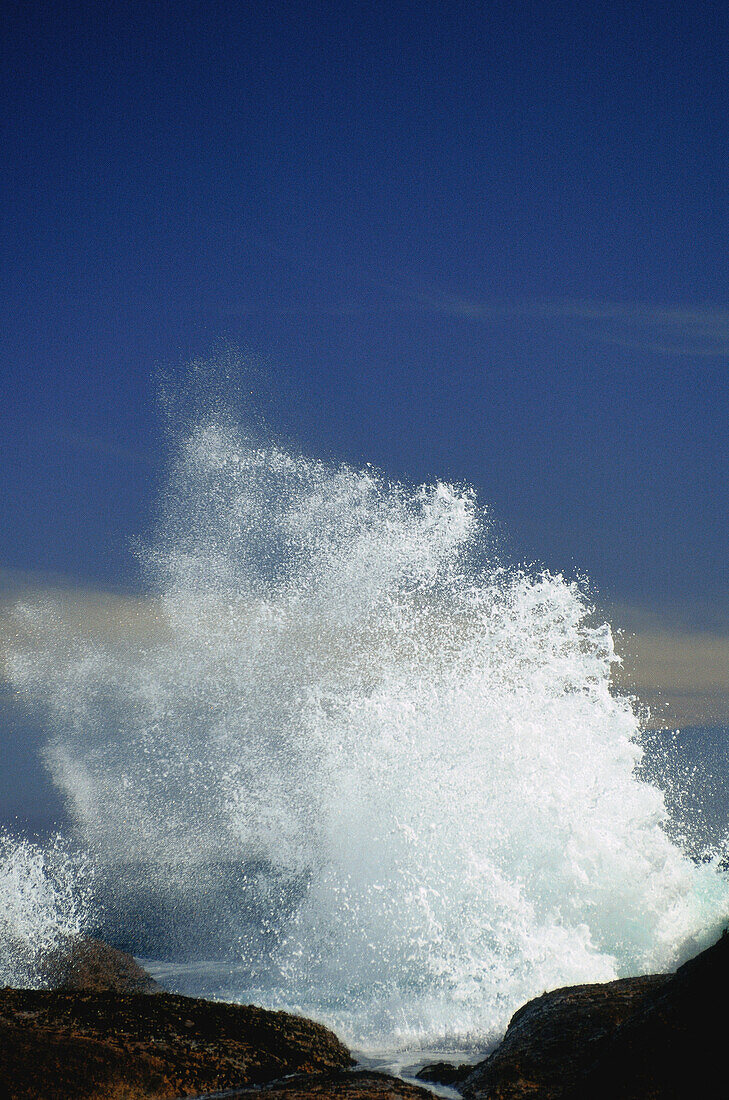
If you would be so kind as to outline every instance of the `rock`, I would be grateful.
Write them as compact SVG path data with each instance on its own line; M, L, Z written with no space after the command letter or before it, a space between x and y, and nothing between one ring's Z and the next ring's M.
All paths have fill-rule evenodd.
M580 1100L587 1095L593 1100L717 1100L725 1100L729 1093L726 1077L726 1031L724 1009L729 981L729 936L725 933L715 945L683 965L663 988L654 992L618 1029L599 1044L577 1084L568 1094L570 1100Z
M48 962L46 968L46 984L51 987L69 990L108 991L123 993L157 993L162 989L133 957L98 940L89 938L71 941L67 948L56 953Z
M489 1057L474 1067L461 1086L465 1097L493 1100L525 1100L529 1098L552 1100L562 1096L579 1075L582 1059L601 1038L612 1033L618 1025L630 1016L650 992L663 988L670 979L665 975L629 978L603 984L586 985L557 989L529 1002L514 1014L503 1041Z
M723 1100L729 1093L725 1078L722 1004L729 986L729 937L725 934L718 943L679 968L675 975L658 975L625 979L601 985L579 986L556 990L528 1003L513 1016L502 1044L463 1081L462 1092L470 1100L676 1100Z
M137 993L8 989L0 990L0 1084L8 1100L145 1100L173 1098L268 1083L291 1074L320 1074L346 1068L353 1063L348 1051L328 1029L303 1018L248 1006L215 1003L162 993L153 996Z
M454 1087L458 1087L474 1070L474 1066L468 1063L457 1065L444 1061L424 1065L415 1075L418 1080Z
M300 1077L277 1082L259 1089L238 1090L226 1095L226 1100L233 1100L256 1096L284 1100L433 1100L433 1093L396 1078L374 1071L350 1071L304 1078ZM203 1096L196 1100L209 1100Z

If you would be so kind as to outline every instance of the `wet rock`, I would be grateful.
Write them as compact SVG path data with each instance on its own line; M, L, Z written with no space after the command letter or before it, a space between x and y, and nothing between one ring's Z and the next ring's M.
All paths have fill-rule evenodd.
M528 1003L514 1015L501 1045L469 1074L461 1087L467 1100L699 1100L722 1100L729 1095L725 1077L722 1006L729 983L729 937L725 934L718 943L679 968L675 974L630 978L601 985L587 985L556 990Z
M474 1071L474 1066L468 1063L458 1065L444 1061L424 1065L415 1075L417 1079L432 1083L444 1085L457 1088Z
M59 951L46 964L46 984L52 988L71 990L110 991L125 993L157 993L162 989L132 956L95 939L88 938L71 941L66 948Z
M722 1100L729 1096L726 1073L724 1004L729 983L729 936L725 933L716 944L682 966L663 988L654 992L618 1029L599 1044L576 1085L568 1094L570 1100L580 1100L588 1095L592 1100Z
M350 1071L305 1078L299 1077L274 1083L259 1089L238 1090L226 1095L226 1100L256 1096L279 1100L433 1100L433 1093L396 1078L373 1071ZM215 1100L213 1096L197 1100Z
M493 1100L557 1100L576 1082L583 1069L583 1063L600 1040L609 1035L641 1005L647 995L663 988L671 980L666 974L623 979L609 983L560 988L530 1001L513 1016L503 1041L490 1056L474 1068L461 1086L465 1097Z
M342 1069L352 1064L349 1052L329 1030L304 1018L247 1006L214 1003L163 993L152 996L136 993L8 989L0 990L0 1087L9 1100L145 1100L182 1097L268 1083L291 1074L317 1074Z

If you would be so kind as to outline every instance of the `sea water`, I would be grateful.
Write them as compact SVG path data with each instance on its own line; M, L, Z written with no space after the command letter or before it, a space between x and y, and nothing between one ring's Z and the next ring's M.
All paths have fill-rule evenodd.
M139 555L146 586L146 630L117 629L92 642L70 637L53 602L35 602L15 610L25 643L9 659L9 675L28 706L42 712L49 736L44 759L67 804L74 825L47 850L4 840L0 856L4 980L33 983L33 961L56 939L92 930L144 958L164 984L189 993L291 1009L323 1021L360 1050L484 1047L501 1033L516 1007L550 987L667 969L715 937L729 915L729 888L717 835L711 851L692 851L667 814L667 771L646 769L634 705L610 692L613 636L579 585L557 575L502 566L485 511L468 487L437 483L412 489L373 470L319 462L249 434L229 421L209 418L188 427L175 446L155 532Z

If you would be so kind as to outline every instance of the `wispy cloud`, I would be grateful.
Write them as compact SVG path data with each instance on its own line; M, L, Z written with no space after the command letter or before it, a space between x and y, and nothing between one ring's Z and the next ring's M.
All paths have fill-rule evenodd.
M21 607L45 610L52 609L52 616L60 634L70 647L90 641L98 642L124 638L140 643L165 637L165 621L157 599L148 595L117 592L79 585L71 579L46 573L10 569L0 566L0 703L10 689L6 677L6 664L11 653L31 652L39 640L20 611Z
M664 609L617 605L603 610L616 626L626 628L617 637L617 649L624 661L613 675L614 690L633 696L651 710L651 726L729 725L729 615L725 609ZM47 647L47 639L26 627L23 616L14 611L19 602L34 608L52 608L55 625L70 649L86 644L145 646L169 642L169 622L159 599L151 595L117 593L75 586L72 582L47 575L0 569L0 738L3 697L10 698L11 688L4 665L11 653L25 652L32 657L36 646Z
M696 725L729 725L729 636L713 633L652 629L618 637L617 648L623 659L623 665L615 670L613 681L616 689L634 696L651 711L650 726L658 727Z
M517 322L539 325L562 323L569 325L586 339L665 357L673 356L729 358L729 305L714 302L666 304L648 302L574 298L504 299L423 289L411 283L347 266L347 276L351 284L347 301L317 301L309 298L294 302L273 302L267 299L242 305L237 302L232 311L240 315L262 312L284 315L318 314L345 317L369 314L374 311L415 312L435 314L469 321L497 324ZM304 275L302 282L306 283L313 275L326 286L329 269L323 258L294 252L267 238L257 238L256 248Z
M573 325L591 339L665 356L729 357L729 309L716 305L664 306L641 302L634 303L592 300L555 299L514 301L481 299L455 295L418 294L415 298L420 308L451 317L489 323L525 321L533 324L563 322Z
M225 314L228 321L237 323L256 315L286 318L322 317L352 319L382 312L430 314L469 322L496 325L520 323L534 327L561 324L588 340L661 356L729 358L729 309L711 306L691 307L670 307L638 303L562 299L528 300L502 300L415 291L377 280L363 280L368 289L362 298L343 301L320 301L309 299L292 302L267 300L254 303L231 303Z

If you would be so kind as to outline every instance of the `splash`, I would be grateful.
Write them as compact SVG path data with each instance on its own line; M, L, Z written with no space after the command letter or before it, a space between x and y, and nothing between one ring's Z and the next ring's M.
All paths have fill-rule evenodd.
M44 848L27 840L16 840L6 833L0 834L0 984L24 988L42 988L47 979L47 968L56 953L72 939L83 934L87 930L93 909L90 867L82 856L70 852L59 837L54 837Z
M10 663L14 682L30 696L43 696L55 732L46 759L76 819L75 838L94 859L110 937L144 954L186 962L202 993L213 989L235 998L299 1010L325 1020L359 1046L480 1041L499 1033L518 1004L550 987L669 967L691 938L709 934L728 913L729 889L714 865L695 866L667 836L662 793L635 777L637 721L629 702L611 695L608 682L615 657L609 626L598 621L581 589L561 577L501 568L490 544L487 519L470 490L442 484L411 490L372 471L315 462L252 439L231 425L207 422L189 431L177 450L156 535L141 557L150 587L151 629L82 645L65 635L62 619L51 606L21 609L30 646Z

